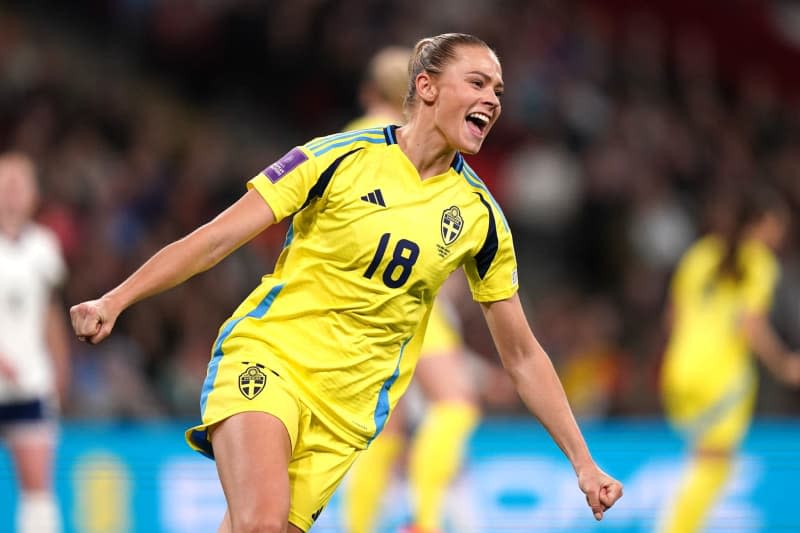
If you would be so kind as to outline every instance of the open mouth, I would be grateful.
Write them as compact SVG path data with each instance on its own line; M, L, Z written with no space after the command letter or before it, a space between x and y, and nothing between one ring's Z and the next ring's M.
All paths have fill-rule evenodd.
M474 112L467 115L466 120L469 129L477 136L483 136L489 126L490 120L489 116L480 112Z

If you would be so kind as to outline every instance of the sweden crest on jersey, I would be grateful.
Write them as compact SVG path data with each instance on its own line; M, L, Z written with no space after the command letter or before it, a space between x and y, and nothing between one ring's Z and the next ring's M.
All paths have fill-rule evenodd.
M450 245L457 239L460 234L464 224L463 218L461 217L459 208L456 206L451 206L451 207L443 211L441 222L441 235L445 245Z
M265 386L267 377L265 373L259 367L263 365L252 365L239 375L239 388L241 392L246 398L251 400L257 396L262 391Z

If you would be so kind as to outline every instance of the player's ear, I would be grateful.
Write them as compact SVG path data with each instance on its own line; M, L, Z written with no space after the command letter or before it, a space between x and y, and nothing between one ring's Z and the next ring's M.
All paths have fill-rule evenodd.
M438 91L433 78L428 72L424 71L417 75L415 82L418 97L424 102L429 104L433 102L436 98Z

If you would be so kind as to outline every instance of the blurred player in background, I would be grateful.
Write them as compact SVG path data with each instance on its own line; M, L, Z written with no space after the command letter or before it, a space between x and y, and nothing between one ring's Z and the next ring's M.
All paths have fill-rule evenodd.
M68 341L65 317L55 291L64 280L66 269L56 237L48 230L32 221L38 202L38 189L33 161L21 153L0 154L0 436L8 447L14 464L19 493L17 516L17 530L22 533L48 533L60 531L61 521L53 490L53 466L57 432L56 421L59 396L65 394L68 383Z
M408 532L431 533L442 529L444 500L451 482L460 469L465 444L479 420L479 407L457 323L457 314L451 302L459 292L468 290L461 273L456 273L446 281L434 303L424 336L420 357L414 376L429 404L412 442L408 461L413 517ZM375 530L381 502L388 486L393 468L405 445L408 408L404 399L394 410L382 433L359 458L350 474L344 497L345 528L350 533L371 533ZM387 47L376 54L370 62L359 95L364 115L348 124L345 131L404 123L403 101L408 88L408 65L412 50L401 47Z
M770 326L768 316L779 271L778 261L774 253L781 244L789 224L789 210L781 198L771 191L745 191L732 205L722 204L717 206L720 230L698 240L685 254L678 266L671 286L670 307L671 333L661 374L662 397L668 419L689 439L692 456L688 471L661 531L671 533L692 533L700 530L729 475L734 456L751 422L756 399L757 368L751 352L780 380L794 386L800 385L800 357L790 353Z
M379 51L370 61L363 79L359 87L358 97L360 105L365 112L362 116L350 122L345 126L344 131L358 130L386 126L390 124L400 125L406 122L403 112L403 102L408 90L408 65L412 50L401 46L390 46Z
M160 250L122 283L98 299L71 307L72 324L78 338L95 344L108 336L121 312L134 303L179 284L212 266L279 220L294 217L274 273L267 275L219 330L201 395L202 423L185 432L193 449L214 458L228 506L219 531L308 532L358 455L381 432L391 411L410 383L433 300L446 278L459 267L466 272L474 300L479 301L501 358L523 401L549 432L573 466L578 485L597 521L622 495L622 485L602 471L593 460L550 360L532 333L520 302L513 241L504 217L488 191L464 161L461 153L477 153L501 111L502 71L496 55L482 40L468 34L446 34L419 41L411 60L407 124L320 137L291 150L248 182L248 192L213 220Z

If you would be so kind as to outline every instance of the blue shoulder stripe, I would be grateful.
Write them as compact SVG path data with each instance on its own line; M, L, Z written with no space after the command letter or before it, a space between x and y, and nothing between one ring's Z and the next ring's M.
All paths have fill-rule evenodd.
M510 229L506 218L501 208L491 193L486 186L473 170L464 161L463 166L463 170L462 174L470 185L480 189L485 192L493 205L500 215L507 232Z
M365 136L361 136L326 145L312 152L314 156L319 156L335 148L351 145L359 141L367 142L373 144L385 144L385 139L382 132L380 138Z
M327 143L333 141L363 134L372 134L379 135L383 134L383 128L366 128L368 129L352 130L338 133L325 136L309 142L305 145L311 150L314 150Z
M361 136L378 136L384 139L383 128L370 128L345 132L329 135L307 143L306 146L310 151L315 151L330 143Z
M460 152L456 152L456 155L451 165L454 170L458 173L461 173L463 168L465 164L464 158Z

